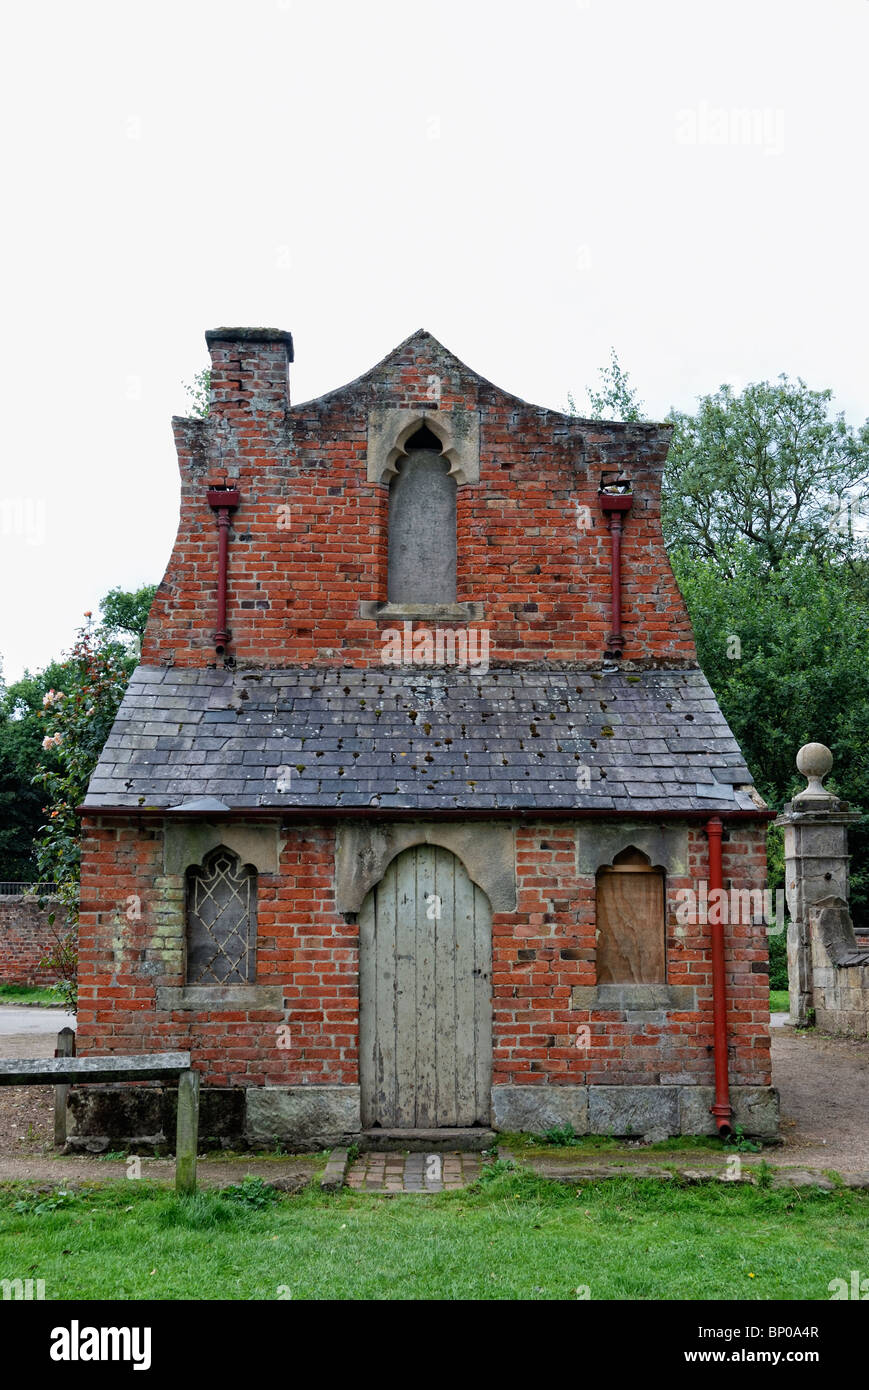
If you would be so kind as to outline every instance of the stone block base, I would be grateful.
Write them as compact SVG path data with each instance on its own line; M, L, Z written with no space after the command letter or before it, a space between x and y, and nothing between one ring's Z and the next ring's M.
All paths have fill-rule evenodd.
M350 1142L361 1130L359 1088L355 1086L302 1086L296 1087L202 1088L200 1095L199 1151L216 1148L272 1148L279 1144L288 1151L305 1151ZM142 1152L174 1151L176 1133L177 1087L97 1085L71 1089L67 1109L68 1150L101 1153L115 1149L130 1149Z
M247 1101L245 1135L248 1145L253 1148L269 1148L280 1142L285 1148L302 1151L349 1143L361 1130L360 1092L357 1085L311 1085L291 1087L251 1087L246 1092Z
M497 1129L540 1133L570 1124L577 1135L591 1134L659 1140L678 1135L705 1135L717 1132L713 1116L708 1112L714 1097L713 1088L690 1085L596 1086L503 1085L493 1087L493 1115ZM731 1087L734 1123L752 1137L771 1139L778 1137L779 1104L777 1091L770 1087Z
M538 1133L570 1126L577 1135L593 1134L658 1140L677 1135L713 1135L716 1131L712 1114L713 1088L694 1085L674 1084L641 1086L501 1085L492 1089L494 1126L498 1130ZM270 1149L279 1144L287 1151L302 1152L359 1141L361 1135L360 1092L356 1085L316 1085L287 1087L202 1088L200 1106L200 1148ZM68 1101L68 1148L74 1151L98 1152L119 1149L174 1151L177 1087L96 1085L72 1089ZM769 1140L778 1137L779 1095L772 1087L733 1087L730 1091L735 1123L748 1135Z

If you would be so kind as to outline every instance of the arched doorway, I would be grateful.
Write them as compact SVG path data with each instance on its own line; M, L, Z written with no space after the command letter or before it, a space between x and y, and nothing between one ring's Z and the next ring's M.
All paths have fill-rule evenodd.
M491 993L492 954L491 905L454 853L439 846L419 845L406 849L390 863L381 881L368 892L360 911L360 1079L363 1128L418 1129L465 1127L490 1124L492 1048Z

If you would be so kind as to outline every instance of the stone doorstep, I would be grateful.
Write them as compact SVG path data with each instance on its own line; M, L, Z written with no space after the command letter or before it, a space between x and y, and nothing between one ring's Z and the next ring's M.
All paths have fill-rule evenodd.
M395 1130L375 1129L362 1131L357 1141L360 1152L370 1152L384 1155L391 1152L418 1154L445 1152L479 1152L494 1147L496 1140L495 1132L489 1129L473 1127L449 1129L399 1129Z

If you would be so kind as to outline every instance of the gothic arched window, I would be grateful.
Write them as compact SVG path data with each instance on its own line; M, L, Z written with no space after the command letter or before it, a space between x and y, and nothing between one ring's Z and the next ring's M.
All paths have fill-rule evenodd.
M456 481L450 474L450 463L441 453L442 444L424 423L405 445L406 457L397 464L398 471L389 486L388 600L390 604L421 605L456 604L457 561L456 530Z
M187 870L186 879L186 923L187 961L186 978L188 984L221 984L252 983L256 976L256 917L257 873L250 865L242 865L238 856L220 845L206 857L201 865Z

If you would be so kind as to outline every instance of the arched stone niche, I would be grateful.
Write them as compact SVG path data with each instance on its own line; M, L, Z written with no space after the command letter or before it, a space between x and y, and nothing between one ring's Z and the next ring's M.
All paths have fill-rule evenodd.
M458 485L479 483L480 476L479 413L460 409L444 410L420 408L375 408L369 412L367 467L367 481L387 484L398 471L397 462L407 455L406 444L421 427L426 426L439 439L443 455L449 464L450 474Z
M667 876L684 877L688 876L688 827L683 825L663 826L636 821L618 823L580 824L578 831L578 874L594 878L602 868L614 868L614 860L629 849L637 850L648 859L650 869L664 870ZM644 1011L660 1011L662 1022L669 1011L694 1011L697 1007L697 990L695 986L672 985L663 981L658 983L601 983L589 986L573 986L571 993L571 1007L575 1009L624 1010L629 1023L635 1012L644 1016Z
M388 604L393 605L455 605L457 580L456 485L443 455L428 448L414 447L406 458L399 461L400 471L390 483L388 550Z
M391 824L357 822L340 822L337 829L335 882L337 910L343 913L358 913L369 889L382 878L391 861L405 849L418 844L439 845L451 851L462 861L469 875L487 895L494 911L515 911L516 905L515 848L513 828L508 824L493 822L448 823L398 822Z

